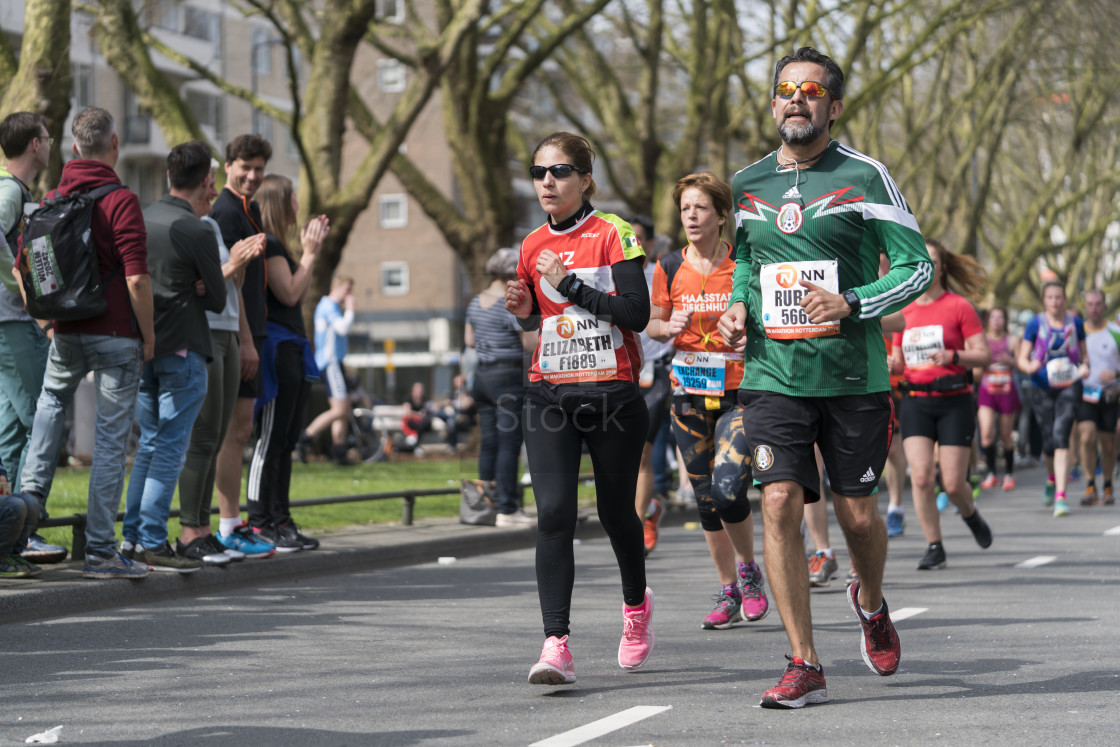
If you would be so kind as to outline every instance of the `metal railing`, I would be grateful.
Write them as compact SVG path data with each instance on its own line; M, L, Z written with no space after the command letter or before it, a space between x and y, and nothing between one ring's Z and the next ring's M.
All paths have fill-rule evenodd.
M364 501L397 499L402 499L401 524L408 526L413 525L415 502L418 497L460 495L460 488L446 488L383 492L292 500L289 505L294 508L360 502ZM54 527L71 526L73 530L71 558L80 558L84 556L86 546L85 531L88 516L84 513L78 513L68 516L53 516L39 523L39 527ZM176 518L181 514L177 508L170 512L169 518ZM214 505L211 509L211 514L219 514L219 508ZM122 521L124 517L123 511L117 515L116 522ZM240 511L248 511L248 504L241 504Z

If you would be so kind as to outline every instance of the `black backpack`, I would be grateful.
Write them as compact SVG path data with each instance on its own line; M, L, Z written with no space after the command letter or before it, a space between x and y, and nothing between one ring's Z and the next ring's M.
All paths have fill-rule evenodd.
M125 188L120 184L109 184L90 190L57 196L43 201L42 206L24 221L20 269L28 313L35 319L68 321L92 318L104 314L108 307L104 292L120 265L104 280L100 275L98 256L91 229L93 212L97 201L115 190Z

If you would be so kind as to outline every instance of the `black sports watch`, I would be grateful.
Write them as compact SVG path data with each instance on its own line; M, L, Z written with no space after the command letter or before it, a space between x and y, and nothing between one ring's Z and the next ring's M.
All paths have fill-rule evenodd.
M573 281L571 282L565 295L569 300L574 298L579 291L584 285L582 279L575 275Z
M851 316L855 317L858 316L861 310L861 301L857 294L852 290L850 289L843 292L842 296L850 308Z

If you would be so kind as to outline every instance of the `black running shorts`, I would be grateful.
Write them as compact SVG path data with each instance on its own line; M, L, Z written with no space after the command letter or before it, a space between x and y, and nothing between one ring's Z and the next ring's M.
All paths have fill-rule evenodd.
M1083 398L1077 402L1076 417L1076 422L1093 422L1099 431L1114 434L1120 414L1120 403L1106 403L1103 398L1096 402L1086 402Z
M814 444L819 444L833 493L856 498L875 494L885 464L893 432L893 407L889 392L833 397L796 397L764 391L739 390L739 402L744 405L744 424L753 464L754 483L758 485L789 479L804 486L806 503L818 501L820 479L814 454Z
M976 429L976 402L972 391L963 394L947 396L904 396L900 414L902 440L917 436L929 438L941 445L971 447Z

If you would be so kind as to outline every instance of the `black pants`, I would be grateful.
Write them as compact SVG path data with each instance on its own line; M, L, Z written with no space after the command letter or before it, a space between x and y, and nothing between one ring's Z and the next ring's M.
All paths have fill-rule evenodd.
M603 412L581 412L575 415L530 393L526 399L523 422L538 517L536 572L545 635L561 637L568 634L575 569L573 542L577 518L577 494L582 446L586 443L594 469L598 517L612 544L621 575L624 601L629 607L642 605L646 586L643 528L635 509L636 482L648 423L648 409L636 392L634 397Z
M473 385L473 393L478 410L481 436L479 455L479 478L486 481L496 481L498 492L498 509L500 513L511 514L518 510L518 472L523 433L521 422L525 393L524 381L525 375L521 366L493 365L482 365L476 372Z
M292 466L291 456L303 427L310 391L310 384L304 377L304 364L301 345L293 343L280 343L276 350L277 396L262 407L258 417L258 426L260 433L251 461L247 494L249 522L254 527L261 528L270 524L277 525L290 521L290 485Z

